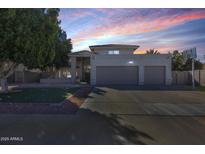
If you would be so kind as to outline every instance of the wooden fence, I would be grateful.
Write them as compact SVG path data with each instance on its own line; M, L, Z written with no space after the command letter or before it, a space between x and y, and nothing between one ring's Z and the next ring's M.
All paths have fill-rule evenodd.
M191 71L173 71L172 74L172 84L175 85L191 85L192 83L192 78ZM195 70L194 73L195 83L198 85L203 85L204 87L205 83L205 70Z

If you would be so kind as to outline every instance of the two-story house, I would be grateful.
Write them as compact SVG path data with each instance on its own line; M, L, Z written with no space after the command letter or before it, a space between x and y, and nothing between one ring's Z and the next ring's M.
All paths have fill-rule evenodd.
M73 84L77 81L88 81L92 85L170 85L172 81L171 66L171 56L168 54L134 54L134 51L140 47L136 45L109 44L106 45L100 45L90 46L90 51L82 51L69 54L71 67L71 77Z

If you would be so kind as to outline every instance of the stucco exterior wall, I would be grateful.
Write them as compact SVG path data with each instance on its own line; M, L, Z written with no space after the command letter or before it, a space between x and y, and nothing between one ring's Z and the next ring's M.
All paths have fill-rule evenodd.
M96 53L99 55L108 55L108 51L111 50L118 50L120 55L125 55L129 54L132 55L134 51L133 51L129 49L120 49L116 48L112 49L113 48L109 49L101 49L95 50L95 54Z
M97 55L92 55L91 60L91 85L95 85L96 83L96 66L138 66L139 68L139 85L144 85L144 66L165 66L166 68L166 82L165 80L166 85L170 85L172 82L171 63L171 57L169 54L151 55L145 54L141 55L125 54L115 55L95 54Z

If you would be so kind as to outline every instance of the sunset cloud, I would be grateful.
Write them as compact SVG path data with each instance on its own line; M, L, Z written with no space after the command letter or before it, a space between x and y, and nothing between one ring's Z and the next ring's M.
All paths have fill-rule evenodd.
M136 16L127 17L130 19L125 19L121 18L120 21L118 17L118 22L110 20L108 24L97 26L96 27L92 26L85 31L82 31L78 33L73 37L76 41L76 43L79 43L87 39L99 37L100 40L101 36L108 35L126 35L142 33L156 31L164 29L172 26L178 24L192 20L198 19L205 18L205 11L193 11L195 12L190 12L185 14L179 15L180 14L164 15L157 17L151 20L146 21L146 19L144 20L143 21L141 17L136 17L140 19L139 20L135 20ZM127 21L129 20L130 22Z
M74 50L78 50L86 48L90 45L96 44L115 43L133 43L141 45L140 51L144 50L148 48L148 44L164 51L173 48L179 48L183 41L183 47L185 43L191 40L187 40L186 36L192 35L193 36L198 30L191 27L186 27L186 23L193 21L201 20L205 20L205 9L62 9L61 11L60 18L62 22L62 27L68 32L68 36L72 38L74 45ZM182 33L183 30L190 31L188 30L192 28L194 32L192 34L184 33L181 36L176 34ZM168 29L179 26L184 24L187 29L180 27L181 29L173 28L170 35ZM201 29L201 35L204 36L205 31ZM197 32L197 35L193 38L202 37ZM162 35L168 35L168 38L163 38ZM205 21L198 24L204 24L205 27ZM184 36L185 41L181 40ZM158 36L153 35L155 32ZM181 44L176 42L177 39ZM172 45L174 41L175 45Z

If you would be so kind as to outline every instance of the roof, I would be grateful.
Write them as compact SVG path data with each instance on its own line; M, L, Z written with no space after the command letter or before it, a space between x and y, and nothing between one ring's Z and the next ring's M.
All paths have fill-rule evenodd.
M120 47L120 49L124 48L132 50L135 50L140 47L137 45L133 45L119 44L106 44L104 45L99 45L89 46L90 50L93 51L95 49L99 49L99 48L103 49L101 48L108 49L115 49L115 48L119 49Z
M79 51L73 52L70 54L77 54L90 53L90 51L88 50L81 50Z
M81 57L89 57L91 53L89 50L80 50L82 51L73 52L68 54L68 56L72 56Z

